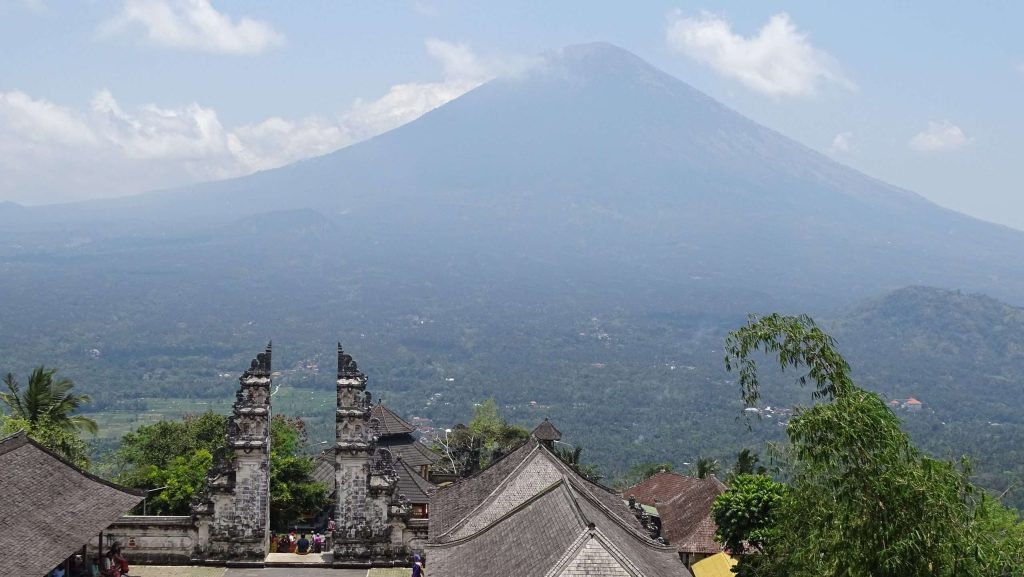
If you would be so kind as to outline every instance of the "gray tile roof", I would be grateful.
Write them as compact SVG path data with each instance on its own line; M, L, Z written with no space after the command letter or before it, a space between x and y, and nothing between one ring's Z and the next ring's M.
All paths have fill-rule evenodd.
M543 441L555 441L560 440L562 436L560 431L550 422L548 418L545 418L531 433L534 438Z
M0 575L23 576L44 575L141 501L145 492L116 485L78 469L28 438L23 431L0 440L0 519L5 526L0 533L0 546L10 554L0 555Z
M535 439L531 439L489 468L474 476L434 492L431 502L430 542L426 549L429 569L432 575L444 577L467 577L490 575L497 571L514 575L543 577L562 574L612 576L689 576L675 549L649 539L620 497L604 487L586 480L563 463Z
M380 430L382 437L393 435L401 435L411 433L417 429L381 403L372 406L370 417L380 419Z
M488 496L535 449L535 443L525 442L517 448L496 461L489 467L469 478L457 480L454 484L438 489L432 497L430 505L431 509L429 531L432 536L439 535L449 530L457 523L465 518L467 514Z
M410 503L419 504L425 504L429 503L430 495L436 487L434 485L422 477L411 467L403 460L399 459L396 463L396 470L398 474L398 493L406 497Z
M443 543L432 542L426 546L428 569L432 575L442 577L481 577L498 573L527 577L542 577L556 575L591 575L599 577L621 577L690 576L673 548L658 544L637 533L591 497L573 480L563 478L534 495L516 508L466 537Z
M403 458L409 466L418 467L425 465L432 465L441 459L441 455L435 452L424 444L410 435L403 435L381 438L379 442L379 446L387 448L392 451L393 456Z

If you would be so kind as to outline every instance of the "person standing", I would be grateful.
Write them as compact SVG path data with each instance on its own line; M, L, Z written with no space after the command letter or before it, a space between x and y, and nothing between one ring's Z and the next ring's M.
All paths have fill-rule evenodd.
M412 572L411 577L425 577L425 574L423 565L422 558L419 554L414 554L414 562L412 568Z

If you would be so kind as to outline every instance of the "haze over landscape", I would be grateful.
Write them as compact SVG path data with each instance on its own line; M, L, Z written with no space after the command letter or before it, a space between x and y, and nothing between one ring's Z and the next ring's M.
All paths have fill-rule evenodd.
M390 405L443 426L468 419L475 404L493 396L509 419L530 426L548 415L611 476L643 461L691 462L704 455L728 461L738 448L781 437L773 416L742 427L738 384L722 367L722 340L752 313L810 313L837 338L859 384L890 399L920 398L924 411L900 414L915 441L940 458L972 454L979 484L998 493L1024 481L1024 204L1020 190L1024 50L1012 27L1024 14L1014 4L988 8L1006 14L973 14L942 4L920 13L890 6L849 8L843 15L804 2L776 10L652 4L620 9L480 8L466 4L425 2L380 8L137 1L72 6L42 2L0 2L0 44L16 55L0 61L0 239L0 371L24 375L36 364L58 367L96 401L90 409L111 425L95 444L101 452L138 423L230 404L237 370L271 337L283 392L274 409L305 416L316 439L333 435L331 345L340 338ZM806 398L788 375L774 376L763 405L788 406ZM32 29L70 30L66 45L41 54ZM87 56L113 58L110 64L83 63ZM885 22L869 19L878 10L895 13ZM1005 500L1020 507L1024 494L1016 490ZM893 21L906 26L906 38L895 38Z

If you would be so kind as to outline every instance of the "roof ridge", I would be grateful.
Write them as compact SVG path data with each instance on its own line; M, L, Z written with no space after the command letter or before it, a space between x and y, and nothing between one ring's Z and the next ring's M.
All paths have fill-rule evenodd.
M379 408L396 419L403 425L409 429L406 433L410 433L416 430L416 427L404 419L395 412L386 406L383 401L379 401L373 408Z
M447 486L438 488L441 492L446 491L460 485L465 482L477 478L485 473L492 468L498 463L504 460L521 449L525 445L533 440L533 439L528 438L515 447L507 453L491 462L487 467L467 477L459 479Z
M589 502L600 510L605 513L608 518L623 528L638 541L654 549L670 549L675 551L675 548L668 545L661 544L647 536L639 533L636 528L629 524L615 513L607 506L601 502L584 490L578 492ZM571 486L575 485L574 481L568 480Z
M23 428L1 439L0 440L0 455L7 453L23 445L29 440L26 432Z
M699 487L710 483L710 479L714 479L716 488L720 486L720 487L728 491L728 486L714 475L703 479L695 477L687 477L697 482L689 488L687 490L695 486ZM680 492L661 504L666 505L674 504L678 500L689 495L685 492Z
M401 464L404 470L411 475L410 478L419 488L429 495L429 492L434 490L436 486L428 480L424 478L417 472L413 469L399 457L396 461ZM425 482L426 486L423 486Z
M582 530L580 534L569 546L560 558L543 577L555 577L560 576L569 563L576 557L586 544L589 539L589 526Z
M494 488L486 497L479 502L447 530L439 535L438 538L451 534L465 525L468 520L478 511L483 508L485 504L489 504L495 495L500 494L500 490L506 487L512 481L510 481L525 465L529 461L540 445L538 443L523 460L518 463ZM492 462L491 466L495 465Z
M545 488L477 531L467 536L443 542L433 541L429 543L432 547L445 548L453 546L460 545L473 540L482 535L507 519L517 514L543 497L563 486L565 487L566 496L571 506L575 504L574 499L571 492L566 484L566 480L562 478ZM577 518L585 527L584 518L576 505L573 509L577 512Z
M0 455L5 454L23 446L29 444L68 467L92 480L124 493L140 497L145 497L147 493L145 490L123 486L93 474L70 462L61 456L31 438L23 428L13 434L0 440Z
M621 495L610 488L596 481L591 480L573 469L558 457L554 452L540 444L537 445L543 447L549 457L559 466L571 474L571 476L578 478L593 486L603 490L612 495L621 498Z

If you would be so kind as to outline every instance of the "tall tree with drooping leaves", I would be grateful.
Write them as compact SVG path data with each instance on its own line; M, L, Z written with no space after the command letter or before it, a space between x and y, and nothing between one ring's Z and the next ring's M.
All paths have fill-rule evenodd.
M88 395L73 393L74 383L68 378L55 378L58 369L48 369L41 364L30 373L26 389L22 390L20 385L11 373L7 373L3 380L8 391L0 393L0 401L9 408L13 417L23 420L34 425L40 422L45 421L66 431L95 433L99 430L96 422L89 418L73 414L83 405L91 400Z
M740 560L739 573L764 577L904 577L1019 576L1024 574L1024 547L1002 533L1021 530L1019 520L1007 521L1002 509L969 483L969 465L933 459L920 453L901 429L899 420L878 395L856 387L851 379L849 365L839 353L835 341L806 316L772 315L752 318L727 338L725 363L728 370L738 370L741 395L747 406L754 406L761 396L755 353L775 355L782 370L801 370L800 384L813 383L816 406L798 409L787 426L786 474L791 480L791 498L783 499L773 512L773 526L762 532L762 554Z
M0 402L7 407L9 414L0 416L0 436L6 436L23 429L29 437L81 469L89 469L89 448L80 436L81 432L97 433L99 426L91 419L74 413L91 400L88 395L72 393L74 383L68 378L54 378L58 369L48 369L41 365L31 372L27 386L23 389L12 373L7 373L3 380L7 390L0 393Z

